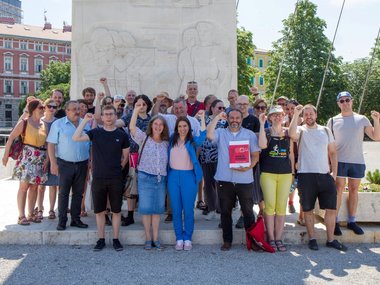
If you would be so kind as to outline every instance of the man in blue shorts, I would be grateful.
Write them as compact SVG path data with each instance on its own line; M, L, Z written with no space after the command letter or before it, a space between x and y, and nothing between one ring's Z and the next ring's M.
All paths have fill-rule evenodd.
M347 177L349 195L348 200L348 215L349 213L347 228L351 230L356 234L361 235L365 233L356 223L355 215L356 215L358 200L358 190L361 180L365 175L365 163L363 153L363 141L364 133L373 140L380 140L380 133L379 112L372 111L371 116L374 121L374 128L366 117L352 111L353 98L349 92L344 91L337 94L337 104L342 112L329 120L327 126L332 132L335 138L337 151L338 163L338 169L336 182L337 194L337 214L340 208L342 198L342 194L345 188ZM342 235L337 215L334 234L338 236Z

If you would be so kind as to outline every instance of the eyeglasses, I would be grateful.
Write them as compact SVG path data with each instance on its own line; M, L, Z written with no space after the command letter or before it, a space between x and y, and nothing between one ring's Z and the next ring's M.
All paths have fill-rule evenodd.
M239 103L236 105L243 106L248 106L250 104L246 103Z
M227 109L223 106L220 106L216 108L219 110L223 110Z
M255 109L261 110L265 110L268 108L265 106L256 106Z
M103 116L112 116L116 114L113 112L111 113L103 113Z
M47 105L46 107L50 109L56 109L59 107L51 105Z
M348 103L352 100L350 99L346 98L348 99L342 99L338 101L342 104L346 102L347 103Z

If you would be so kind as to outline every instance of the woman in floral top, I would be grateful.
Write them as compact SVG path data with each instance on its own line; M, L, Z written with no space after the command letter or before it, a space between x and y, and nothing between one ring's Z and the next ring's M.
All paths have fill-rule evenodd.
M37 186L46 182L47 178L47 172L46 145L47 129L45 124L42 120L44 113L44 106L40 100L32 100L27 106L29 117L25 120L20 120L11 133L6 145L4 155L2 160L4 167L8 163L10 149L13 142L16 138L24 133L23 141L24 146L22 152L17 160L14 171L13 177L18 179L20 182L17 199L19 215L18 220L18 225L28 225L32 222L38 223L42 222L33 213L37 197ZM28 193L28 207L29 215L27 219L25 216L25 206ZM23 131L25 127L25 132Z
M129 124L130 133L133 139L140 147L140 155L137 169L138 171L137 184L139 196L139 213L142 214L142 221L144 226L146 242L144 248L146 250L150 250L153 248L160 250L161 246L158 238L160 219L160 215L164 213L165 207L165 195L167 179L167 172L169 137L168 127L164 118L160 116L156 116L151 119L147 128L146 133L136 126L138 114L145 107L137 101Z

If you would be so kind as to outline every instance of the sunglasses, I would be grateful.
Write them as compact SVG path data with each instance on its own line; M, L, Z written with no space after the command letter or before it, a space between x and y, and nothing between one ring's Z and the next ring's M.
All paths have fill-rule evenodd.
M220 106L216 108L219 110L223 110L227 109L223 106Z
M265 110L268 108L265 106L256 106L255 109L261 110Z
M46 107L50 109L56 109L59 107L51 105L47 105Z
M342 104L345 102L348 103L352 100L350 99L346 98L348 99L342 99L338 101Z
M125 104L120 104L117 106L124 108L125 106Z
M286 106L286 103L278 103L278 105L282 106Z
M40 110L44 110L46 108L43 106L38 106L39 111Z

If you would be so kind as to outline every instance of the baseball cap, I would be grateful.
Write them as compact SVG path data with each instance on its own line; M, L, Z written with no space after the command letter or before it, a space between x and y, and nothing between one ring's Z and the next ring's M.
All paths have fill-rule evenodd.
M273 106L270 110L268 114L268 116L269 116L275 113L283 113L283 108L279 105L275 105L277 106Z
M120 95L114 95L113 98L115 100L124 100L125 102L124 96Z
M352 99L352 97L350 93L346 91L345 91L338 93L336 101L337 99L337 102L340 98L344 97L348 97Z

